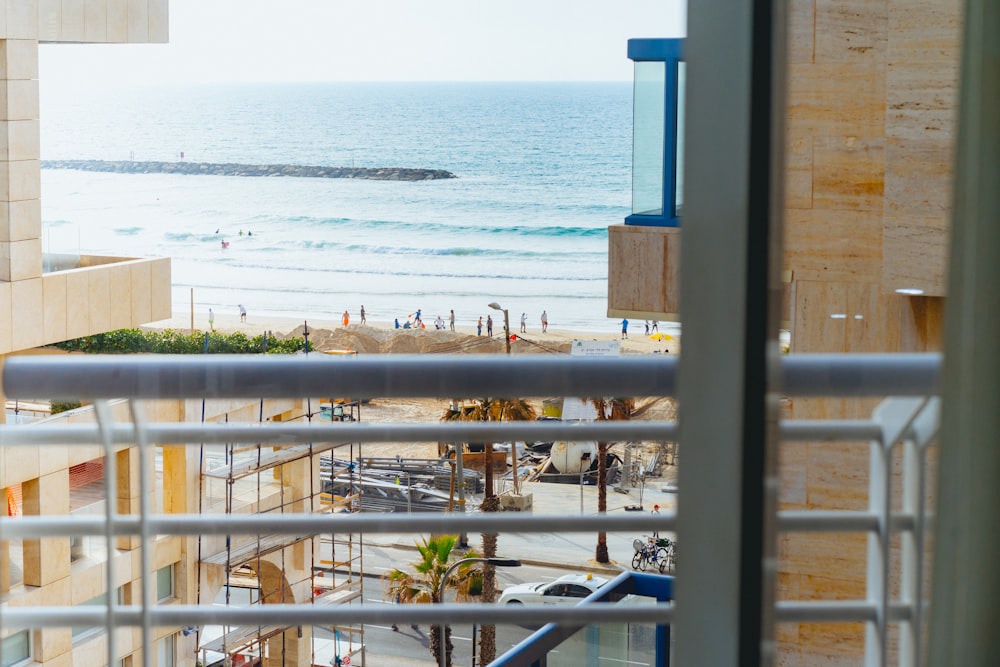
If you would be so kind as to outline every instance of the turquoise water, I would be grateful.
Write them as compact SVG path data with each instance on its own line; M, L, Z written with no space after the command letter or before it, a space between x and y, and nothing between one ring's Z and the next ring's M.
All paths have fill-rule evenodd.
M42 89L42 159L173 160L208 162L279 163L333 166L441 168L456 173L457 179L416 183L320 179L111 174L43 170L43 246L49 251L173 257L174 309L185 313L194 287L197 310L225 312L244 302L252 313L335 318L364 304L371 320L390 320L422 308L425 318L455 310L459 322L471 326L493 300L509 309L515 321L523 311L533 323L545 308L552 327L614 332L615 323L607 317L607 225L619 223L630 212L631 86L626 83L468 83L380 84L272 84L136 88L112 92Z

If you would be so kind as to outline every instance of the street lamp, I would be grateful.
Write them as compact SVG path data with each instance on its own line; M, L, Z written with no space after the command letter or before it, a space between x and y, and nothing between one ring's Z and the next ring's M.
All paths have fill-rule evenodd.
M508 310L503 308L496 302L492 302L487 305L492 309L502 311L504 315L504 328L505 336L506 352L509 356L511 352L510 338L509 315Z
M520 567L522 563L517 559L498 557L482 558L484 557L472 557L459 560L452 564L445 572L439 584L438 597L439 602L444 603L445 588L448 580L454 570L463 564L476 563L482 563L499 567ZM447 652L445 632L445 622L439 623L439 646L440 650L439 659L439 667L447 667L446 662L446 656Z

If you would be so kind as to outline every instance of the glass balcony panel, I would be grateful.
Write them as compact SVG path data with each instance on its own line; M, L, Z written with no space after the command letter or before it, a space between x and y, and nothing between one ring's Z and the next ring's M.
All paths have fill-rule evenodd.
M665 85L666 63L654 61L635 62L634 75L633 195L633 215L663 215L663 175L665 136Z

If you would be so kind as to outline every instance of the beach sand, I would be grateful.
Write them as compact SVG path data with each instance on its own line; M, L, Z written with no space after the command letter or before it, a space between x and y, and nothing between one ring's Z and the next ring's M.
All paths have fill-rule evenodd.
M261 316L249 312L245 323L241 322L238 310L234 308L232 313L215 313L215 329L223 333L242 332L249 336L257 336L269 330L279 337L300 336L304 323L308 322L311 343L318 350L349 349L364 353L485 353L504 351L502 317L494 319L494 338L476 335L475 327L457 325L455 333L448 330L434 330L432 322L425 320L427 329L394 329L392 322L369 321L361 326L353 314L349 326L345 328L339 320ZM573 340L594 341L620 340L620 331L598 332L582 332L551 328L543 335L538 324L529 325L526 334L516 333L519 324L512 322L512 333L519 338L511 341L511 353L567 353ZM644 334L643 322L630 322L630 337L621 341L622 354L678 354L681 342L663 333L665 340L652 340ZM145 329L173 329L190 332L192 323L190 314L175 312L172 318L148 324ZM207 313L195 313L194 330L208 331Z

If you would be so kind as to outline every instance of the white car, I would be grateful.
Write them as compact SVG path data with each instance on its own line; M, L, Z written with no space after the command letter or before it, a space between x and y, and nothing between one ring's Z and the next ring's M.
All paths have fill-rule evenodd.
M596 577L591 574L568 574L550 582L518 584L504 589L499 599L499 604L515 604L536 603L566 605L575 605L601 587L607 584L609 580L601 577Z

